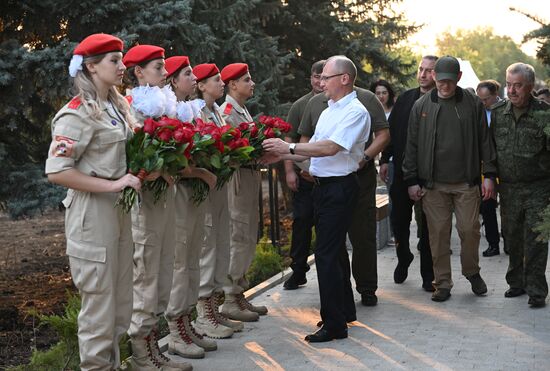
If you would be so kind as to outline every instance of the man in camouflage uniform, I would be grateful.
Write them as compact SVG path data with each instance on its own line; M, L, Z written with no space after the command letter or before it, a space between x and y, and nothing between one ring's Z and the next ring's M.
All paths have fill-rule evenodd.
M514 297L528 293L531 307L543 307L548 293L548 287L545 275L548 253L548 241L536 241L537 234L532 229L541 222L540 214L550 201L550 137L548 130L550 123L550 106L544 102L536 100L531 94L535 81L535 72L532 66L522 63L515 63L508 67L506 73L506 84L509 99L495 104L492 108L491 125L496 144L498 173L500 180L499 189L501 200L501 214L504 242L510 253L506 279L510 287L505 293L505 297Z

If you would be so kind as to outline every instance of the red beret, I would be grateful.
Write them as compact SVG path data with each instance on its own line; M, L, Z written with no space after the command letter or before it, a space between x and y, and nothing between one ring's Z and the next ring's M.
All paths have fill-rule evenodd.
M168 73L167 78L174 74L175 73L179 70L190 65L189 58L186 56L172 56L174 57L167 58L165 61L165 67Z
M122 52L124 47L123 41L117 37L107 34L99 33L101 34L93 34L87 37L78 44L73 53L75 55L80 55L84 57L94 56L111 52Z
M164 49L160 47L152 45L137 45L128 50L128 51L123 58L123 62L126 66L128 68L147 62L157 59L164 58Z
M248 65L244 63L234 63L226 66L222 69L221 74L221 78L226 85L230 80L235 80L246 74L249 70Z
M193 69L193 73L196 77L196 81L199 82L210 77L214 76L220 72L218 68L215 64L198 64L200 65L196 65Z

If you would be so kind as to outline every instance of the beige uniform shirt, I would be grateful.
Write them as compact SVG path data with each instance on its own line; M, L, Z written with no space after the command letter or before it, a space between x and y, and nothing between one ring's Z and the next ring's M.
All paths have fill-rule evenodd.
M100 119L94 119L85 112L84 107L78 98L74 98L57 113L52 122L52 140L46 162L46 174L55 173L74 168L87 175L107 179L117 179L125 175L127 169L125 148L126 140L131 134L121 113L117 111L118 115L114 114L113 109L108 109L103 103L99 104L103 112Z
M246 107L240 105L233 97L228 94L226 97L225 102L221 105L220 110L222 116L227 123L234 127L238 127L240 123L245 122L252 122L253 119Z
M226 123L219 111L219 107L214 102L214 109L212 112L206 105L201 109L200 113L200 117L203 121L208 122L212 122L216 124L219 128L227 124Z

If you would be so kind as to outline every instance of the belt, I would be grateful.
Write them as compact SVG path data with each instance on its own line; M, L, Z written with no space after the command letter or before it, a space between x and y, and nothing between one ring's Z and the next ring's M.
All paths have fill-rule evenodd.
M330 183L333 183L343 181L350 177L354 177L356 176L356 172L354 172L344 176L340 176L322 177L313 176L313 180L314 184L318 186Z

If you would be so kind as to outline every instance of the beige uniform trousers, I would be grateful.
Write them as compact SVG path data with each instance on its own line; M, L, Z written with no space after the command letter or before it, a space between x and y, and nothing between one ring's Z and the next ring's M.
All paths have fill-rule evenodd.
M119 208L114 207L118 193L99 193L77 192L70 190L69 196L64 202L66 208L65 223L67 242L67 247L72 277L81 297L81 308L78 318L78 337L82 370L110 370L120 366L119 341L129 326L132 307L132 243L130 215L122 213Z
M432 255L435 280L434 284L436 288L442 288L451 289L453 285L451 274L450 249L450 241L452 225L452 212L456 214L456 226L461 242L461 249L460 253L462 273L466 278L479 273L479 252L480 230L479 216L480 202L480 193L478 185L471 187L467 184L453 184L435 183L434 189L427 189L422 202L423 209L428 223L429 237Z
M190 187L186 186L184 182L179 182L176 186L175 208L176 222L176 234L175 255L172 287L169 304L166 313L166 317L170 320L175 320L180 316L189 312L197 303L200 280L199 260L204 238L204 224L206 205L204 202L196 206L190 199L192 192Z
M170 187L167 192L165 200L161 199L154 205L153 200L153 194L149 191L142 191L141 198L141 205L135 204L132 210L132 231L134 243L134 253L133 257L134 269L133 290L134 294L132 320L128 334L132 337L142 337L147 336L157 323L159 315L165 311L169 300L172 283L175 237L175 212L174 205L175 187Z
M241 168L233 177L229 183L228 198L230 214L230 252L229 279L224 287L225 294L239 294L245 291L249 285L245 276L253 260L255 254L258 234L259 214L259 189L261 182L260 172L256 170Z
M200 280L199 297L204 298L209 297L215 292L221 292L227 280L229 265L229 251L230 247L229 238L229 217L227 189L227 183L221 190L212 189L206 202L205 237L200 258Z

